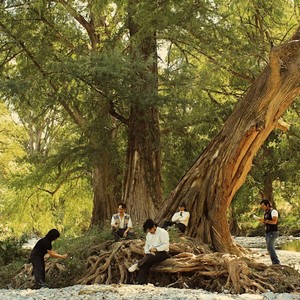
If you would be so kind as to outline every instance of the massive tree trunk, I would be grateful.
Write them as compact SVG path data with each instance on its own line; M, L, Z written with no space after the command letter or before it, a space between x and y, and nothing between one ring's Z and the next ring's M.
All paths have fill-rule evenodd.
M127 204L129 212L136 221L141 222L148 218L153 218L156 214L158 205L162 199L160 169L160 162L159 133L157 121L157 110L153 108L145 110L135 106L131 108L131 112L129 124L128 137L127 171L125 179L125 188L124 199Z
M216 251L241 254L232 240L227 221L227 210L235 194L244 182L247 175L252 166L253 157L275 126L279 118L300 93L300 26L291 40L279 46L272 48L270 55L270 62L260 74L223 127L221 131L207 147L170 195L166 201L157 218L160 221L176 210L180 201L186 201L188 209L191 213L191 221L187 231L189 235L196 237L211 245Z
M117 210L117 201L116 197L114 197L110 187L113 187L114 180L111 175L112 173L110 169L110 164L106 163L109 161L104 162L103 157L103 153L101 153L101 161L95 161L93 168L93 190L94 194L93 203L93 209L91 223L93 225L98 225L107 223L110 224L110 220L112 213Z
M154 102L158 92L157 73L157 52L156 37L155 33L149 32L144 36L140 36L139 27L131 18L134 13L134 1L129 6L129 25L131 40L131 54L133 62L140 59L149 65L143 70L138 69L137 72L139 78L137 84L132 87L133 94L138 95L131 107L128 125L128 132L127 167L125 179L124 201L127 203L127 210L136 222L141 222L148 218L152 218L156 215L158 207L162 200L161 178L159 116L158 111L154 104L148 104Z
M118 202L121 202L121 183L117 176L120 174L117 157L118 153L115 148L114 141L116 137L116 131L114 127L112 118L109 114L110 105L101 99L98 99L98 112L96 121L99 127L98 131L93 131L90 135L90 141L92 150L91 153L91 159L93 166L93 190L94 194L93 201L93 209L91 221L91 225L110 224L110 219L113 213L117 211L117 206Z

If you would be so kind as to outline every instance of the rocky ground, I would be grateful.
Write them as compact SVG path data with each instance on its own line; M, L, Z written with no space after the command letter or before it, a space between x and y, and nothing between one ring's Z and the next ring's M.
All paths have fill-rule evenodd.
M133 285L91 285L87 286L79 285L56 289L51 289L45 288L38 290L24 289L26 290L16 290L12 289L0 290L0 300L72 300L97 300L101 299L110 300L122 299L139 300L172 300L192 300L196 299L207 300L227 300L231 299L242 300L300 300L300 294L276 294L269 292L262 294L248 294L234 295L223 293L210 293L206 291L198 289L183 289L155 287L152 285L141 286ZM245 247L253 249L255 259L270 265L270 260L264 247L264 237L255 237L251 238L239 237L234 240ZM278 255L282 263L294 267L299 270L300 262L300 252L282 250L278 250ZM290 240L296 239L292 237L282 237L278 240L278 244L285 243Z

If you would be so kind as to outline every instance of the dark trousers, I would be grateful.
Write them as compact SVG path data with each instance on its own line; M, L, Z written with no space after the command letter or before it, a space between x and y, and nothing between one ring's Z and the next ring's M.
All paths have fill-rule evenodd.
M114 237L115 241L118 241L119 239L124 237L124 232L125 232L127 228L121 228L115 229L117 228L112 228L112 233ZM127 234L126 240L127 239L132 239L134 237L134 233L130 231Z
M167 220L169 221L165 221L162 227L166 229L166 228L175 224L175 227L179 229L182 233L184 233L186 229L186 226L184 224L180 223L178 223L171 221Z
M167 252L163 251L161 252L156 252L155 255L151 254L146 254L143 259L141 259L138 263L138 269L139 267L138 276L138 284L146 284L148 283L147 280L151 266L164 260L168 258L169 258L169 254Z
M35 256L35 255L30 257L31 262L33 266L33 272L35 280L35 288L40 288L44 286L45 286L45 265L44 258L39 256Z

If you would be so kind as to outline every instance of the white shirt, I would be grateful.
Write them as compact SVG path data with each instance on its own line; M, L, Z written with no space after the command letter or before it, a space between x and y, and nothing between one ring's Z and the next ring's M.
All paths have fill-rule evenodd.
M188 226L190 215L190 213L186 211L179 211L175 213L172 218L172 222L178 222L184 224L186 226ZM180 215L182 212L182 216Z
M132 228L132 222L131 217L127 214L125 212L122 218L118 212L118 214L119 220L116 220L113 214L111 221L111 226L115 226L118 225L118 228L123 229L124 227L125 216L128 216L129 218L127 226L128 228Z
M155 233L153 234L152 235L149 231L146 236L146 241L145 245L144 250L146 254L149 254L150 252L149 250L152 248L156 248L158 252L159 251L169 251L169 236L168 232L164 229L159 227L157 227Z

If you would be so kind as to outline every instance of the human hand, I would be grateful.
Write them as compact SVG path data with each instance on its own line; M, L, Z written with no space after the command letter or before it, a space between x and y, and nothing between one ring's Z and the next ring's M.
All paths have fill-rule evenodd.
M69 257L68 256L67 254L63 254L65 255L61 255L63 256L61 257L65 259Z
M128 233L128 232L125 231L123 235L123 237L127 237Z
M157 251L157 249L153 247L153 249L152 247L149 251L152 253L158 252Z

